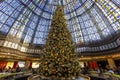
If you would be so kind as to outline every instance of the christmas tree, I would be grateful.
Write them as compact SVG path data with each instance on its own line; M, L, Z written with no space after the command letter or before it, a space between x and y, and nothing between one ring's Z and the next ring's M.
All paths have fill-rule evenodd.
M61 6L57 6L57 8L54 14L53 19L51 25L50 31L49 32L48 37L46 41L45 48L43 51L43 53L40 66L40 73L45 76L47 77L54 76L59 78L60 77L68 77L77 76L79 74L79 70L80 70L79 64L76 52L75 51L75 47L72 41L72 38L69 31L67 27L66 20L65 20L63 11Z

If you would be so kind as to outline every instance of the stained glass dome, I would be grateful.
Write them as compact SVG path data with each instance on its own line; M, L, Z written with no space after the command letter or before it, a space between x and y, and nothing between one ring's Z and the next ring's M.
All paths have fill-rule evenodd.
M120 33L120 1L118 0L1 0L0 3L0 33L5 36L5 42L2 44L6 47L8 47L21 50L22 51L26 51L28 46L31 44L38 45L45 44L47 35L49 34L49 31L51 24L52 19L57 5L62 5L62 6L64 10L64 15L67 21L68 28L71 34L74 43L77 44L82 44L85 46L76 49L81 51L92 50L101 50L105 48L100 48L105 45L101 45L98 48L98 46L93 49L87 47L84 45L95 44L97 44L101 42L105 42L109 39L110 41L117 35ZM114 44L113 48L114 47L116 47L120 45L119 43L116 43L112 42L106 45ZM118 36L117 39L119 38Z

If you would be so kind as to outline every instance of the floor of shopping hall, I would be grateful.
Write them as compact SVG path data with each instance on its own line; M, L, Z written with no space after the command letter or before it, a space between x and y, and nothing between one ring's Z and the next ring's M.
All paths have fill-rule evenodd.
M0 0L0 80L120 80L120 0Z

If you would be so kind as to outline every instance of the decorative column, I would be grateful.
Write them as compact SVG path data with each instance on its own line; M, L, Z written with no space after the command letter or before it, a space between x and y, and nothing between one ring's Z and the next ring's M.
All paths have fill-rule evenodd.
M85 63L84 61L84 66L89 66L87 60Z
M114 60L112 58L108 58L107 60L110 68L112 68L112 69L116 68L116 66Z
M28 69L30 65L30 61L26 61L25 64L25 68Z

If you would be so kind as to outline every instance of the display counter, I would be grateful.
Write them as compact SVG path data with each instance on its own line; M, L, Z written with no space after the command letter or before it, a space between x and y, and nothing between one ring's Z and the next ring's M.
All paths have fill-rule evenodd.
M33 74L31 73L24 72L21 72L17 73L0 73L0 80L5 80L3 79L12 80L27 80L27 78L31 75Z
M28 80L90 80L90 77L82 75L81 75L77 77L66 78L62 78L50 77L46 77L38 75L33 75L29 77L28 76Z
M110 79L115 80L120 80L120 75L116 74L107 73L109 72L99 74L97 71L92 71L91 70L90 75L91 80L93 79L98 80L112 80Z

